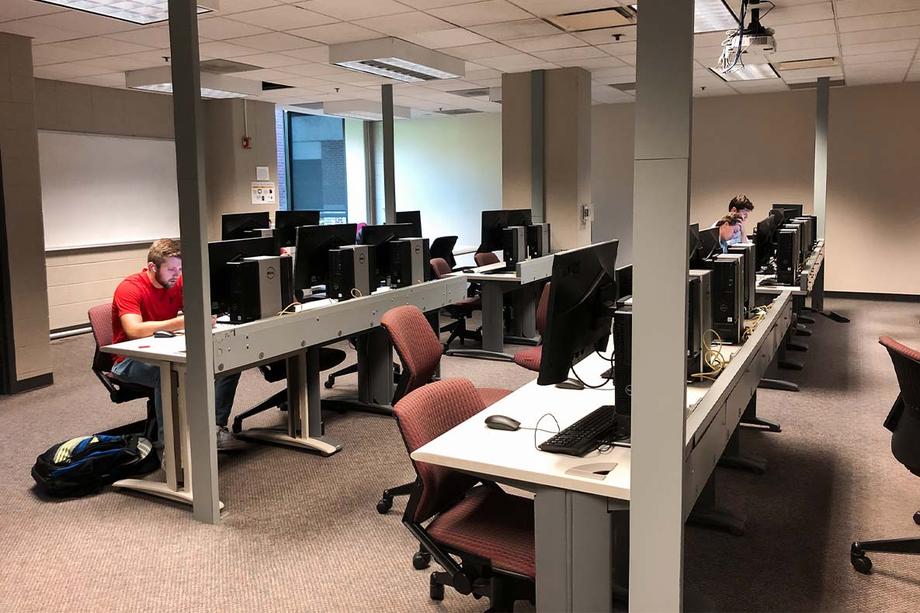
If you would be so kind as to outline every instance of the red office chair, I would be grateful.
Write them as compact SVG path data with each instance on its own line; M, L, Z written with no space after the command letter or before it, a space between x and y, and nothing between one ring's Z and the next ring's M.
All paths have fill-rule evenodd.
M481 300L479 295L465 298L448 306L443 310L455 321L443 327L440 332L451 332L444 346L446 350L454 340L459 339L462 346L466 340L481 340L481 334L477 331L469 331L466 325L467 318L471 318L475 310L482 310ZM447 261L442 258L431 258L430 263L433 276L439 279L453 272Z
M154 404L154 388L121 381L111 372L114 362L115 355L99 351L103 347L113 343L113 329L114 305L110 302L90 308L87 313L95 343L95 350L92 365L92 370L108 392L112 402L119 404L138 399L146 399L147 415L146 419L108 430L103 434L142 434L151 441L157 439L157 425Z
M894 366L900 389L900 393L884 423L885 427L892 431L891 450L894 457L916 476L920 477L920 351L912 349L888 337L881 337L878 342L887 349ZM903 538L868 541L856 541L851 544L851 563L856 570L865 574L869 573L872 567L872 562L864 553L868 551L920 555L920 538ZM920 510L913 514L914 523L920 524Z
M445 584L461 593L490 598L490 611L512 611L514 600L535 600L534 510L531 500L506 493L493 483L485 482L477 486L479 479L447 468L413 461L417 476L402 521L420 543L420 552L415 556L425 564L415 564L416 568L424 568L432 556L444 571L431 573L430 596L432 600L443 600ZM487 407L469 380L454 379L436 382L413 391L395 405L397 421L409 454ZM460 558L459 565L452 556Z
M405 305L389 310L381 318L381 326L386 330L402 364L401 374L394 397L395 403L407 394L431 382L437 370L444 349L429 322L417 307ZM409 483L385 490L377 504L377 510L382 514L387 513L392 506L394 496L409 495L414 483ZM510 393L509 389L479 388L478 392L485 406L491 405Z
M478 252L474 254L474 261L477 267L480 267L493 264L498 264L501 260L492 252Z
M541 344L536 346L526 348L516 352L513 357L515 363L529 370L539 372L542 355L542 337L546 329L548 313L548 306L550 290L550 284L548 281L544 286L538 304L536 314L536 327L541 336Z

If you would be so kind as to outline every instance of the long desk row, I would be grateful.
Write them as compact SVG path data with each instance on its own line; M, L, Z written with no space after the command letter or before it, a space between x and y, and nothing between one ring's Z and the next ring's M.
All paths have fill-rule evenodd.
M614 403L612 387L576 391L554 387L538 387L534 381L412 453L414 460L448 467L534 493L537 602L539 611L611 610L614 587L627 585L628 535L628 513L630 496L630 448L617 446L605 453L594 452L582 458L540 452L535 446L552 434L521 429L513 432L486 429L482 421L487 414L509 415L528 427L552 428L553 421L540 418L551 413L563 429L600 406ZM684 513L686 519L710 483L712 472L736 431L743 414L755 396L758 383L774 357L792 321L791 291L783 291L772 301L770 310L743 345L723 347L733 357L716 381L687 386ZM582 379L597 380L610 362L592 354L576 366Z
M368 296L340 302L325 300L300 305L295 312L240 325L217 324L212 335L214 376L218 377L282 359L287 360L288 431L254 430L243 433L250 437L313 450L329 456L342 448L340 443L325 436L322 431L318 353L321 346L343 340L358 334L367 335L359 353L359 395L361 401L385 405L390 403L393 392L392 350L386 334L379 326L381 316L390 309L402 305L415 305L425 312L433 312L464 297L467 283L463 277L453 277L399 289L380 291ZM128 341L103 348L105 352L129 356L160 367L163 411L165 482L131 479L115 482L115 487L137 491L192 505L195 495L192 480L192 448L209 448L212 455L217 453L213 437L192 437L188 424L188 410L184 397L186 369L185 338L179 336L172 338L147 338ZM211 489L212 483L199 484L204 489Z

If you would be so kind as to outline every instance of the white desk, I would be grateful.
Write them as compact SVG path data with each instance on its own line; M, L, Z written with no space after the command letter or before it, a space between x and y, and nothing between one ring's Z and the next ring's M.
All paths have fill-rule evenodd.
M414 305L425 311L433 311L465 297L466 283L463 278L447 278L399 289L376 292L370 296L339 302L323 300L300 305L297 312L240 325L219 324L213 331L213 370L217 377L281 359L287 359L288 428L286 433L273 430L246 430L245 435L331 455L341 449L341 444L322 435L318 352L321 346L366 332L373 338L367 344L371 367L359 369L359 389L363 399L388 405L392 398L393 384L391 348L385 333L379 326L381 316L395 306ZM190 440L183 389L186 371L185 336L170 338L149 338L132 340L104 347L102 351L128 356L160 367L166 482L132 479L117 481L113 486L146 493L191 505L194 494L191 479L191 448L211 441Z
M630 495L630 448L616 447L604 454L595 451L582 458L541 452L534 447L534 432L526 429L513 432L487 429L482 420L492 414L508 415L520 421L523 426L534 427L541 416L551 412L563 428L602 405L614 404L612 384L598 390L571 390L538 386L533 381L412 453L413 460L449 467L535 493L535 537L537 572L537 603L539 611L611 610L614 581L609 570L613 566L621 585L625 585L625 561L628 557L628 514ZM777 296L767 316L742 346L724 348L734 357L715 382L687 386L684 517L688 517L757 388L758 383L791 322L791 295L788 291ZM610 363L592 354L575 367L581 377L590 383L598 380ZM554 431L553 421L546 417L539 427ZM551 434L537 431L536 443L546 440Z
M504 294L513 291L515 317L512 323L511 336L530 339L536 336L535 312L538 299L534 283L550 278L552 274L553 254L537 258L533 258L517 263L514 271L495 273L490 271L502 270L505 266L504 262L475 268L463 274L468 281L480 283L482 290L482 348L485 352L502 353L505 338L503 314Z

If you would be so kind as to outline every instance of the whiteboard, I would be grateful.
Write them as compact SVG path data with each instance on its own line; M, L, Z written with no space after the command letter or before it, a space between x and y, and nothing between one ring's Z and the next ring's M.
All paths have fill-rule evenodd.
M38 135L45 245L46 250L147 241L163 237L177 237L179 233L175 146L173 140L40 131Z

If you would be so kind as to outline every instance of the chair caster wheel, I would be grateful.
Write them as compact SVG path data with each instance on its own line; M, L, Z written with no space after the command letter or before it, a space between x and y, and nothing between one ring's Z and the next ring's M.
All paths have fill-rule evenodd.
M430 581L430 600L441 601L444 599L444 586L436 581L435 577L435 573L432 573Z
M427 552L420 552L422 551L414 553L412 560L412 563L415 570L422 570L428 567L430 563L431 559L431 554Z
M387 514L392 507L393 501L392 497L383 496L378 502L376 506L376 509L379 514Z
M331 376L327 378L327 379L324 383L324 387L327 389L332 389L334 385L335 381L334 377Z
M918 511L913 515L913 519L916 524L920 525L920 511Z
M871 559L863 554L861 555L851 554L851 563L856 571L860 572L862 574L869 574L872 567Z
M231 428L233 434L239 434L242 430L241 423L236 421L234 421Z

